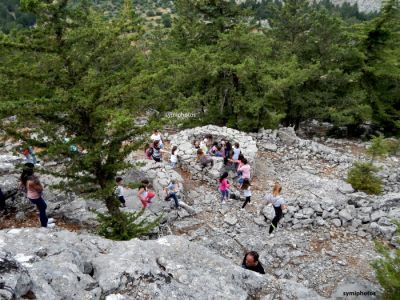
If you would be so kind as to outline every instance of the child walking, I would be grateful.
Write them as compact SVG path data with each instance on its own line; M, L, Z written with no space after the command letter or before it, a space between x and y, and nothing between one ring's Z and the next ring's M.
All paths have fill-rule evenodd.
M245 201L241 209L245 209L243 208L248 204L246 203L250 203L252 193L251 192L251 186L250 182L248 178L244 178L246 179L243 179L243 183L241 184L240 188L243 192L244 198L245 196Z
M137 194L142 204L144 210L149 204L153 203L151 201L151 199L155 197L155 193L149 190L148 191L149 181L146 179L145 179L141 181L141 185L139 186Z
M124 193L123 180L121 177L117 177L116 179L116 183L117 185L115 189L115 192L118 198L121 203L121 207L126 207L126 202L124 197Z
M167 195L164 200L169 202L170 198L174 199L176 209L178 209L180 208L179 203L177 196L178 189L177 188L176 182L175 180L171 180L171 181L167 187L165 188L165 192Z
M287 208L286 201L280 195L282 188L280 184L276 182L273 188L272 194L265 195L264 199L267 203L271 203L273 205L275 212L275 216L272 221L272 223L269 229L269 234L272 234L273 230L277 228L278 223L283 216L283 214L282 209L286 209Z
M225 204L225 199L228 200L229 198L229 189L230 185L227 179L228 175L228 172L224 172L221 176L219 180L219 189L221 193L221 203L224 204Z

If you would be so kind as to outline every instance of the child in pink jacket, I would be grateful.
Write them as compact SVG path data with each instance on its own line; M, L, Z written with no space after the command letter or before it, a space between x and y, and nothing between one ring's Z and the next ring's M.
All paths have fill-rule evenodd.
M225 203L225 199L228 200L229 198L229 189L230 185L227 179L228 175L227 171L226 173L225 171L221 176L219 180L219 189L221 193L221 201L223 205Z

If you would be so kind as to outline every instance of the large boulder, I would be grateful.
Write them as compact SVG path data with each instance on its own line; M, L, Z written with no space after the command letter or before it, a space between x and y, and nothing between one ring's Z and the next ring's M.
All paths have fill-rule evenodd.
M139 299L246 299L253 297L261 298L271 294L276 294L287 282L281 282L269 275L262 275L246 270L219 256L204 247L177 236L168 236L155 240L142 241L137 239L125 242L115 242L95 236L64 231L49 231L45 229L14 229L0 231L0 239L3 250L8 260L12 262L9 269L1 268L2 280L13 285L16 294L21 295L30 292L38 299L100 299L110 295L111 299L124 297ZM307 292L298 290L300 294L311 294ZM18 258L23 264L17 263Z

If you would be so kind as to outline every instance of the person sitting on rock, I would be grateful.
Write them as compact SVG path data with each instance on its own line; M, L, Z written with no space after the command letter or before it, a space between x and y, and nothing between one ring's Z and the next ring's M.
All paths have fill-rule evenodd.
M260 273L261 274L265 274L264 268L263 267L259 260L259 255L258 253L254 251L250 251L245 254L242 264L242 267L248 270L249 270Z
M207 145L208 143L208 139L206 138L200 142L200 148L205 154L209 154L208 153L209 150Z
M281 186L277 181L274 185L272 193L264 196L264 200L268 203L270 203L273 205L275 212L275 216L272 221L272 223L269 229L269 234L271 235L273 231L273 230L277 228L278 223L283 216L282 208L286 210L287 206L284 199L280 195L282 188Z
M200 142L196 140L194 142L193 140L193 145L196 150L200 149Z
M209 152L209 154L215 156L217 151L218 142L214 142L214 143Z
M144 210L149 204L153 203L151 201L151 199L155 197L155 193L149 190L148 189L149 183L150 185L149 180L145 179L141 181L141 185L139 186L137 194L142 204Z
M203 150L202 149L198 149L197 152L197 156L196 161L199 161L201 165L202 169L203 169L209 165L210 164L212 168L214 164L214 163L213 159L210 157L204 154Z

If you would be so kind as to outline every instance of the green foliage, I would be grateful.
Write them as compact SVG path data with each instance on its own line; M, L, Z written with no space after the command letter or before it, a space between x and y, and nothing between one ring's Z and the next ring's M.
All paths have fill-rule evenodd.
M386 139L386 144L388 149L388 153L391 155L400 155L400 140L398 139L392 138L388 138L390 139Z
M2 0L0 3L0 31L7 33L14 29L19 29L32 26L35 24L35 16L32 14L22 12L20 8L20 0Z
M100 224L98 230L99 235L112 240L129 240L138 237L143 236L149 233L160 224L161 216L152 221L148 221L148 219L143 217L145 209L141 210L136 212L120 212L116 215L98 213L97 218Z
M382 135L378 135L380 136L374 136L371 140L371 144L369 148L367 149L367 153L371 156L372 160L372 161L376 158L381 157L387 154L389 149L386 141Z
M378 194L382 192L382 181L374 174L379 170L372 163L366 162L355 162L354 166L349 170L347 178L347 182L351 184L354 189L359 190L365 192L369 194Z
M380 284L384 288L383 299L392 300L396 300L400 299L400 250L399 248L392 250L386 245L378 241L375 241L375 248L379 254L380 254L384 257L375 261L371 264L375 270L377 278ZM397 220L395 223L397 227L397 239L400 239L400 222Z
M161 17L162 22L165 28L170 28L172 25L172 20L170 15L168 14L163 14Z
M60 175L67 179L66 184L73 190L78 187L86 186L87 191L96 191L93 196L104 200L110 213L118 213L118 208L113 200L114 179L118 171L129 167L123 160L140 142L134 138L147 129L134 126L135 108L141 103L132 93L131 80L137 76L142 67L143 56L137 47L131 46L140 39L142 30L128 0L117 18L106 21L101 14L84 1L77 3L67 0L48 3L30 0L23 0L22 7L36 15L37 19L36 27L0 37L0 55L2 59L0 63L0 84L2 88L0 92L0 116L17 115L17 122L8 124L4 128L9 134L22 139L31 144L40 145L46 149L44 153L53 159L71 159ZM68 150L71 144L79 145L86 152L81 155L74 155ZM30 128L29 134L21 134L18 129L24 127ZM125 141L137 141L126 146ZM65 138L69 138L69 142L65 143Z

